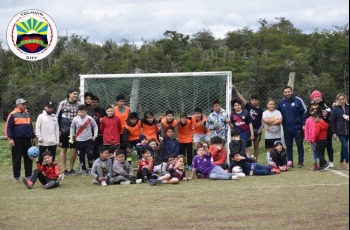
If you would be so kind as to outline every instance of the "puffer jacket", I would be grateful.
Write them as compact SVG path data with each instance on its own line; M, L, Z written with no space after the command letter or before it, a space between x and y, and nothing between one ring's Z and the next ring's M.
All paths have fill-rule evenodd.
M330 130L332 134L335 134L339 136L341 135L348 136L349 134L349 121L346 121L343 117L344 114L348 116L349 116L349 104L346 104L344 109L340 106L334 106L330 116Z

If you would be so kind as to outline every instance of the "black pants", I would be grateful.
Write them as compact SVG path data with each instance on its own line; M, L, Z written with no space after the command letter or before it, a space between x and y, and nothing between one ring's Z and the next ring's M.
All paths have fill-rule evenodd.
M31 138L20 138L14 137L16 138L13 138L15 144L16 145L12 147L12 154L13 174L14 178L18 178L20 177L21 167L21 161L22 155L24 160L25 177L30 177L32 173L32 161L29 157L27 153L28 149L32 146Z
M229 169L229 165L226 163L222 163L224 164L218 165L219 166L225 170L228 170Z
M327 145L327 140L318 140L316 144L316 150L317 156L319 159L319 166L321 167L328 163L327 162L325 159L325 149Z
M51 187L50 188L58 187L59 185L59 184L56 179L47 178L44 174L37 169L35 169L31 177L31 181L33 184L33 186L38 178L40 182L43 185L45 185L51 181L55 181L55 184Z
M52 146L39 146L39 162L42 163L43 159L43 157L42 156L45 151L49 151L51 153L53 158L52 159L53 163L55 160L57 146L55 145Z
M193 156L193 146L192 142L190 143L179 143L180 147L180 149L179 154L181 155L185 155L187 158L186 165L190 165L192 164Z
M100 155L99 156L99 152L98 149L100 145L103 145L103 138L102 134L98 134L98 135L94 142L93 158L93 160L94 160L98 159Z
M137 173L137 177L144 180L146 177L149 181L149 179L156 179L158 178L157 175L153 175L150 173L149 173L147 168L142 168L142 170L138 172Z
M86 170L85 159L85 155L87 156L89 164L89 168L92 168L93 160L93 154L94 144L91 138L90 140L84 141L75 141L77 151L79 151L79 161L82 166L82 170Z
M328 157L330 162L333 162L334 158L334 151L332 143L332 133L329 127L327 135L327 143L326 150L327 148Z

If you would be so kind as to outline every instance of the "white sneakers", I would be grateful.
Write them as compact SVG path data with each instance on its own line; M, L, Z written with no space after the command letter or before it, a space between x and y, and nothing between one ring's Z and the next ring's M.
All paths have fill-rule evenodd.
M137 179L136 182L136 184L138 184L142 183L142 179Z
M246 176L244 173L234 173L240 178L242 178Z
M130 181L128 180L126 181L122 181L121 180L120 185L129 185L130 183Z
M101 184L101 186L104 186L102 187L106 186L107 186L107 185L106 181L102 181Z
M233 174L231 178L233 180L238 180L238 178L237 174Z
M329 162L329 164L328 162L329 168L333 168L334 166L333 162Z

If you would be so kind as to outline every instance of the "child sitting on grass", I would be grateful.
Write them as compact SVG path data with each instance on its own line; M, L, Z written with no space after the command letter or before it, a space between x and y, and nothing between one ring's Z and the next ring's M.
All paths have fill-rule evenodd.
M184 165L186 157L183 155L179 155L176 160L176 163L174 163L170 164L167 171L165 175L155 180L152 180L150 183L151 186L159 184L175 184L179 183L180 180L187 181L189 180L185 177L186 170Z
M231 141L229 145L230 153L240 153L241 156L246 157L246 144L245 140L241 139L240 136L240 131L236 129L232 129L231 132Z
M44 164L40 164L42 163L37 159L39 158L32 158L33 162L35 159L36 163L37 169L34 170L30 179L29 179L25 177L22 178L23 183L26 185L27 189L32 189L37 179L39 179L39 180L43 186L43 189L49 189L54 188L59 186L58 180L59 178L59 171L60 173L59 165L55 162L52 161L52 154L48 151L47 151L42 154Z
M151 153L151 155L154 159L155 160L155 164L159 164L161 163L160 154L160 149L158 145L157 144L157 140L152 138L148 140L148 146L150 147L149 149Z
M159 137L160 143L160 145L162 149L161 156L161 160L162 162L166 162L166 158L167 154L172 153L176 158L178 155L180 150L180 146L178 142L174 136L174 127L170 126L169 125L166 129L164 137Z
M122 149L117 149L115 152L115 160L113 164L113 170L112 175L114 179L115 183L124 184L138 184L142 182L142 180L135 177L134 176L133 168L132 167L129 163L130 162L125 161L125 153Z
M258 164L254 164L248 163L252 160L247 157L244 157L239 154L241 153L230 153L231 163L230 168L230 170L231 172L233 168L237 166L239 166L242 168L242 172L246 175L250 175L251 169L253 175L261 175L259 176L268 175L272 175L274 174L269 166L266 166Z
M275 141L274 144L274 149L270 154L272 160L269 164L272 169L273 172L279 173L279 171L286 171L292 166L292 162L287 160L287 154L285 150L281 141Z
M159 175L165 174L168 169L168 167L171 163L172 164L176 162L176 159L174 155L172 154L168 154L166 157L166 162L162 162L161 164L154 166L154 170L153 173L156 174L161 174Z
M154 166L154 161L152 157L150 152L149 147L142 147L141 150L142 157L143 157L139 162L138 170L137 175L138 178L143 180L144 183L148 183L150 179L157 179L157 175L152 175Z
M95 184L99 184L102 186L106 186L109 184L114 184L114 180L112 176L112 162L109 158L109 153L108 148L102 145L99 147L99 151L100 157L94 161L91 172L91 175L94 179L93 183Z
M194 157L192 165L192 174L190 178L188 179L193 179L196 174L197 168L205 178L208 178L214 180L231 180L238 179L238 175L226 172L219 166L214 165L211 161L211 155L208 150L208 145L205 143L200 143L198 147L197 152L197 156Z
M225 171L229 169L229 165L226 162L227 156L227 152L222 143L223 143L223 140L219 137L214 137L211 142L212 142L209 148L209 151L213 159L213 164L218 166L222 167Z

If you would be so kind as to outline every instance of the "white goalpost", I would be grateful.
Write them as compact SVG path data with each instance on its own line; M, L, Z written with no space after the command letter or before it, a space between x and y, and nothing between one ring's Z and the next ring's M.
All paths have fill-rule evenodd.
M190 115L195 107L200 107L203 111L204 116L208 116L212 109L211 104L214 100L219 100L223 108L226 110L227 114L231 114L231 107L230 102L232 94L232 71L221 71L219 72L193 72L171 73L147 73L125 74L84 74L80 75L80 100L84 103L84 92L88 91L99 97L101 108L109 104L114 105L118 94L124 94L126 98L126 103L132 111L138 112L139 116L143 117L144 112L148 110L152 111L156 116L163 115L167 109L172 109L177 117L181 112L185 112ZM230 127L227 136L227 140L230 141Z

